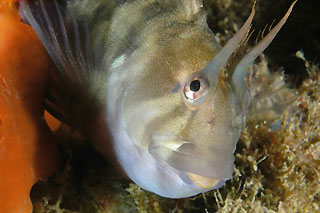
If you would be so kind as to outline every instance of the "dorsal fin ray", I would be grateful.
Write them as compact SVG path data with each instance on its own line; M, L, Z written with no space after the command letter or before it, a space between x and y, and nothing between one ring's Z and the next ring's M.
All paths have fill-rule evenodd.
M96 66L96 57L103 57L99 53L93 52L91 46L91 42L88 23L80 17L76 17L71 12L65 13L55 0L50 3L39 0L29 5L24 1L20 1L20 13L23 19L27 21L32 26L52 59L56 65L61 76L63 78L67 80L79 84L86 84ZM54 19L49 17L56 17Z
M91 83L96 79L100 79L94 74L102 70L101 68L104 64L102 59L105 53L103 45L97 45L102 39L103 35L98 35L91 39L89 24L87 20L79 16L74 15L72 10L67 10L60 5L54 0L49 2L42 0L38 0L32 3L28 3L23 0L20 3L20 14L23 20L30 24L40 39L57 68L54 72L51 73L52 78L50 82L52 85L47 96L46 107L51 113L63 121L67 123L70 119L74 104L78 106L82 103L92 102L96 98L93 90L97 89Z

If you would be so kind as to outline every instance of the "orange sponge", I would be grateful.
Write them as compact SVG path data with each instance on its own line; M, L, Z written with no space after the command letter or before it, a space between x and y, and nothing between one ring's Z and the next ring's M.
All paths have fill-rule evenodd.
M16 1L11 0L1 0L0 5L0 212L14 213L17 212L32 212L32 204L29 196L32 185L41 178L45 178L49 176L54 172L58 165L58 153L56 144L52 137L51 133L45 122L43 117L44 111L43 102L50 63L49 57L31 27L21 22L18 14L18 10L15 6Z

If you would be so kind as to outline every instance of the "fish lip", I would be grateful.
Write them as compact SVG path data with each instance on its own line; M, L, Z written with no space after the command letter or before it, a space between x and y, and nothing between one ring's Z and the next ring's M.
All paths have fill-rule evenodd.
M218 179L206 177L192 173L187 173L187 175L191 182L201 188L208 189L209 189L216 186L219 182L220 180Z
M223 160L227 158L224 157L225 153L218 150L212 150L209 148L205 151L194 143L177 137L171 137L167 135L156 135L153 139L148 149L149 153L157 160L164 162L173 168L186 174L190 173L196 175L207 178L210 178L218 180L226 180L231 179L234 167L233 161L234 162L233 150L227 153L227 157L228 161L224 162Z

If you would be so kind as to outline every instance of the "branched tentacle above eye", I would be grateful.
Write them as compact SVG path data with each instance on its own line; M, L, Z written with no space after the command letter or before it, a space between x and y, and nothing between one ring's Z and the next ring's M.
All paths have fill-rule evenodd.
M256 58L266 49L275 37L287 20L293 8L297 1L298 0L295 0L291 5L288 10L284 16L279 22L261 41L249 52L244 56L235 68L234 72L232 76L232 83L236 89L237 94L240 99L245 97L245 93L247 92L247 88L246 84L244 80L247 75L249 66L253 63Z

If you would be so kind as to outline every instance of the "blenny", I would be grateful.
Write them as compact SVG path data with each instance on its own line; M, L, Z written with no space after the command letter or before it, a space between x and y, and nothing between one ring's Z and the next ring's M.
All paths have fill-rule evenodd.
M285 15L280 21L258 44L248 51L245 45L255 12L254 5L249 17L238 32L221 49L207 23L201 0L69 0L61 4L54 1L38 0L32 3L20 2L20 12L23 19L33 27L57 67L57 71L52 74L52 86L46 102L48 110L59 118L87 136L101 153L116 164L137 184L143 188L165 197L180 198L191 196L221 187L225 181L231 178L234 168L234 151L241 132L250 98L249 92L245 80L249 67L254 61L268 46L287 20L296 1L294 1Z

